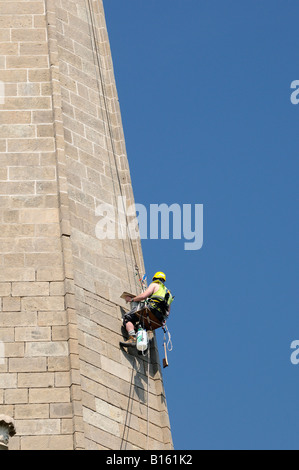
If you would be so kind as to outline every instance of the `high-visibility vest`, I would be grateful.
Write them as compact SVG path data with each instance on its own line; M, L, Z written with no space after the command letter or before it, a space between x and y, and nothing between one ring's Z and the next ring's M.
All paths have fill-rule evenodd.
M170 306L174 299L170 292L167 288L161 281L157 280L156 279L155 283L159 284L159 288L158 291L151 295L148 300L149 300L151 305L159 310L164 309L162 310L167 310L169 306Z

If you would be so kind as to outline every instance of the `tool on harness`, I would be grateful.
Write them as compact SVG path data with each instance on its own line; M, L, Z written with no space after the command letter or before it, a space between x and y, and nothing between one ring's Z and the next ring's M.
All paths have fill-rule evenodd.
M164 351L165 357L163 359L163 368L165 368L169 366L167 355L166 342L164 342Z
M163 340L164 348L164 353L165 357L163 359L163 368L168 367L169 363L168 362L167 353L167 349L169 352L172 351L173 347L170 333L166 325L166 324L162 327L164 334ZM166 344L166 332L168 335L168 341Z

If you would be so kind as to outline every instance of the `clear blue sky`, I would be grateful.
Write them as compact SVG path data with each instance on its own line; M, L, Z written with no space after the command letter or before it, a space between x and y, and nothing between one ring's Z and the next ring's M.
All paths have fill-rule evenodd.
M299 5L297 0L104 0L135 197L136 202L148 205L155 203L204 204L204 245L200 251L184 251L184 240L144 240L142 244L148 277L158 270L167 272L167 284L176 296L168 326L172 335L174 350L169 355L170 366L163 373L175 449L299 449L299 367L290 363L290 343L299 338L298 279L298 210L299 106L290 104L291 82L299 79L298 39L299 35ZM162 331L157 336L161 348Z

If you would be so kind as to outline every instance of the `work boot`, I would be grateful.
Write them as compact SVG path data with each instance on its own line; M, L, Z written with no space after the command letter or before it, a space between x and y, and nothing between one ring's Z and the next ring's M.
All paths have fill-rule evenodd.
M120 342L121 345L127 347L135 347L136 345L136 336L129 336L128 340L124 342Z

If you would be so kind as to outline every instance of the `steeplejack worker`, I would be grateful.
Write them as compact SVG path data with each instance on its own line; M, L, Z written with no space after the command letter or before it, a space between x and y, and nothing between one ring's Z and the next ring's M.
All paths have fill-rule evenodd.
M157 272L154 276L150 285L144 292L133 298L127 296L125 300L128 302L140 303L141 302L147 301L147 306L161 323L165 321L169 315L170 311L170 304L172 303L173 299L172 295L165 285L166 279L166 275L162 272ZM128 340L122 343L123 346L136 346L136 335L135 326L139 319L135 312L140 309L140 305L138 306L133 307L131 311L125 315L123 322L129 336Z

